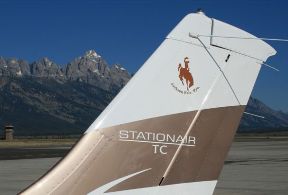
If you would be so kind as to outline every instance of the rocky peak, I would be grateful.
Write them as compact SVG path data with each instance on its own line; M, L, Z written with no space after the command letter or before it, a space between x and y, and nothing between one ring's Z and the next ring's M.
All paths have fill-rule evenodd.
M31 75L38 77L63 77L63 74L61 68L56 64L50 60L46 57L42 58L37 61L32 63L30 67L31 69Z
M116 64L111 67L111 72L117 75L124 77L129 77L129 78L131 77L128 71L123 67L119 64Z
M288 115L280 111L273 110L262 102L258 100L255 98L251 97L246 107L246 112L252 113L258 115L262 116L265 118L261 118L244 114L241 121L240 129L257 129L265 127L266 128L276 128L287 127L288 125Z
M119 71L117 72L122 72L127 70L119 64L116 64L112 66L113 69Z
M8 58L6 59L2 57L0 57L0 75L7 76L17 76L17 77L25 75L29 75L30 73L29 66L28 62L23 60L19 60L15 58Z
M131 77L131 76L128 71L119 64L116 64L112 66L111 69L110 73L112 81L113 81L114 85L119 86L117 87L122 87L128 82Z
M96 59L101 58L101 56L97 54L95 50L89 50L85 53L84 57L92 59Z
M94 50L88 50L84 55L77 58L72 61L62 68L58 65L46 57L40 59L30 64L23 60L18 60L14 58L8 59L0 57L0 75L7 76L14 76L18 77L26 75L31 76L37 77L52 78L62 82L71 81L79 81L91 84L91 85L99 87L106 90L114 89L118 89L126 84L131 77L127 70L118 64L111 67L109 67L108 63Z
M85 80L90 80L100 79L108 76L109 74L109 67L105 60L93 50L89 50L81 57L79 57L75 59L67 65L66 70L66 75L68 79L73 80L77 80L81 79L82 81Z
M54 64L51 60L46 57L45 57L40 60L42 60L44 65L48 67L49 67L53 64Z

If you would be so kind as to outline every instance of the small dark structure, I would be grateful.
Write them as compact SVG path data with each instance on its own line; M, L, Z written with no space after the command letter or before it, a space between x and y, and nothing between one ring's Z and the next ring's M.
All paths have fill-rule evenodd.
M14 126L10 125L6 125L5 128L5 133L4 131L5 136L4 134L4 139L9 141L12 140L13 140L13 138Z

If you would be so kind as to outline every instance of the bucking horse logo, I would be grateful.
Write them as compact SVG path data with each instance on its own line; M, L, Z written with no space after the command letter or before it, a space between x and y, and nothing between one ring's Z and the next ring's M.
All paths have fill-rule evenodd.
M190 87L191 88L194 84L193 78L191 72L190 74L189 63L189 59L190 58L186 57L184 59L184 65L185 63L184 69L181 64L180 62L178 66L179 78L183 85L184 85L183 79L184 80L185 78L186 88L187 86L187 90L188 92Z

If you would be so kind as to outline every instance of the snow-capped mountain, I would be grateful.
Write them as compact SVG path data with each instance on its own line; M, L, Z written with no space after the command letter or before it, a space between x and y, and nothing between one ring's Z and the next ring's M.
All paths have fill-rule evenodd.
M102 57L93 50L89 50L82 56L76 58L66 65L61 67L46 57L31 63L24 60L0 57L0 126L10 123L14 125L16 135L36 135L59 134L78 134L83 132L95 119L119 91L129 80L131 76L125 68L118 64L110 66ZM278 111L273 110L255 98L251 98L245 111L252 113L265 116L265 119L259 118L244 114L241 122L240 129L244 130L259 129L257 130L288 127L288 114Z

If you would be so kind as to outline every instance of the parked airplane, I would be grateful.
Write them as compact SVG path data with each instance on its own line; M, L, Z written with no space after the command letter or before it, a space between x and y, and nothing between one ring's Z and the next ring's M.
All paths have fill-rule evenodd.
M95 121L84 134L82 138L64 158L40 179L20 194L26 195L57 194L82 194L97 195L101 194L130 195L166 195L179 194L183 195L198 194L208 195L213 193L226 156L262 65L268 58L277 53L274 49L262 40L238 28L207 16L201 11L197 13L188 14L168 35L163 42L136 74Z

